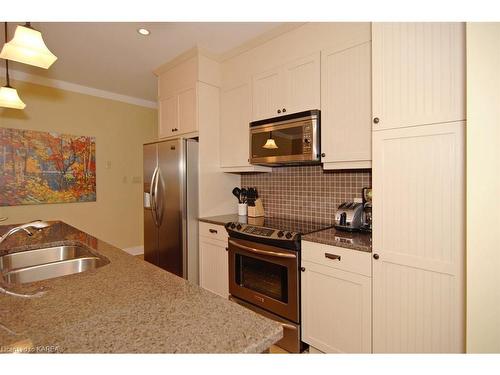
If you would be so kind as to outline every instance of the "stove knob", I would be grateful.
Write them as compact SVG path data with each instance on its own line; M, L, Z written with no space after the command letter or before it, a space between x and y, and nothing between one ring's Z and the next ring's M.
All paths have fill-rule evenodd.
M289 232L287 233L286 233L285 237L288 239L292 238L292 234L293 233Z
M237 230L241 230L242 227L239 223L236 227Z
M233 222L231 225L231 229L234 229L236 226Z
M279 231L277 234L278 237L280 238L284 236L284 232L283 231Z

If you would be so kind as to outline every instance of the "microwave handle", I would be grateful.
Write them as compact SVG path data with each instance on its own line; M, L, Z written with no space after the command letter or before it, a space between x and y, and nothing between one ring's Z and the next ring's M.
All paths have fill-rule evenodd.
M261 250L239 244L232 240L229 240L228 243L239 248L253 253L275 257L286 258L291 258L295 259L297 256L294 254L280 252L272 251Z

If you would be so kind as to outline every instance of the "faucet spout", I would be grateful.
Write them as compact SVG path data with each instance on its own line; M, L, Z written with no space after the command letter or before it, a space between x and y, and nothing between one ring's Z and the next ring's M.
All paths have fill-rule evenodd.
M39 220L35 220L37 221L30 222L13 228L0 237L0 244L4 241L10 236L17 232L21 231L25 231L28 235L28 236L32 236L34 234L28 229L32 228L40 231L42 229L50 226L50 224L44 221Z

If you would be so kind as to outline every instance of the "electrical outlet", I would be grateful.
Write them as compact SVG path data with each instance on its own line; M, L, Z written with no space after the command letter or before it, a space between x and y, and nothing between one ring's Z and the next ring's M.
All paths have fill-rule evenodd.
M132 179L132 183L136 184L140 184L142 182L142 178L139 176L133 176Z

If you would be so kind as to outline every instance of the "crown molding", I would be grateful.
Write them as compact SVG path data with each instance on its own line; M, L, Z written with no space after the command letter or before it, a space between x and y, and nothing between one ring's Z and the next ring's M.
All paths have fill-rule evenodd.
M157 109L157 104L156 102L103 90L77 84L65 81L51 79L23 72L15 70L9 69L9 73L12 79L54 88L102 98L126 103L149 108ZM5 68L0 68L1 75L5 76Z

